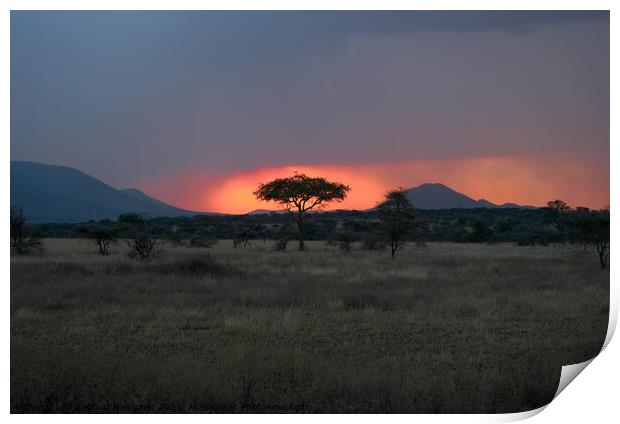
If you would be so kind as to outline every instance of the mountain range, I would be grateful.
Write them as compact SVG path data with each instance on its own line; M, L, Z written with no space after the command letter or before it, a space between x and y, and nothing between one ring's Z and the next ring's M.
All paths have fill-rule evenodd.
M420 209L445 209L462 208L466 209L479 208L535 208L532 206L524 206L513 203L506 203L499 205L490 202L484 199L475 200L440 183L426 183L410 189L405 190L407 197L414 207Z
M25 161L12 161L10 185L11 208L23 208L30 222L52 222L63 223L107 219L117 219L120 214L134 212L146 216L191 216L198 213L178 208L150 197L137 189L128 189L120 190L112 187L93 177L73 168Z
M35 223L50 222L63 223L82 222L91 220L116 219L123 213L134 212L147 217L167 217L190 216L205 213L185 210L163 202L152 197L135 188L117 189L93 177L74 168L23 161L11 161L11 180L10 184L12 208L23 208L30 222ZM520 206L512 203L497 205L483 199L475 200L442 184L436 183L428 183L406 190L407 196L413 205L419 209L486 208L527 207L532 206ZM248 214L261 214L280 211L258 209Z

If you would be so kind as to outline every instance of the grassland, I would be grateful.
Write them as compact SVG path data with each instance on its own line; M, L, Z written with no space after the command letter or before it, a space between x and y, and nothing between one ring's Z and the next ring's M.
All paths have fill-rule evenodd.
M308 251L271 252L271 243L254 242L250 249L232 249L230 241L221 241L210 250L167 246L161 257L147 264L129 259L122 245L114 246L112 256L97 257L95 246L86 240L45 240L45 256L11 258L11 412L444 412L515 412L535 408L549 402L557 389L561 365L583 361L597 354L606 335L609 297L609 272L600 270L595 255L576 246L525 247L475 244L429 244L428 248L407 247L392 260L387 252L352 251L349 255L321 242L308 242Z

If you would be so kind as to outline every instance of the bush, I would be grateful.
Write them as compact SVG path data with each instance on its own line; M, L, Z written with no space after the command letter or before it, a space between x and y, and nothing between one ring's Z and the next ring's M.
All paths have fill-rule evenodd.
M25 240L23 240L19 248L11 251L12 253L20 255L29 255L27 254L41 255L45 253L45 249L41 240L35 237L30 237Z
M157 243L156 240L144 235L136 236L130 240L127 241L127 244L130 248L129 256L134 259L144 260L148 260L161 254L161 250L156 248Z
M91 229L89 233L97 245L99 255L105 256L110 253L110 245L116 242L114 235L114 230L110 228L102 227L96 227Z
M135 213L124 213L126 214L121 214L118 218L118 223L127 224L133 226L140 226L144 225L144 220L139 214Z
M349 253L351 249L352 245L355 241L355 235L351 232L344 232L340 234L339 234L338 238L339 244L340 249L344 251L345 253Z
M149 269L161 274L179 274L197 276L207 275L215 277L240 276L241 272L229 265L220 264L216 262L207 254L203 256L187 256L174 261L149 266Z
M368 234L363 238L362 245L362 249L370 251L383 250L386 246L386 241L382 240L380 236L375 234Z
M283 239L281 240L277 240L274 244L272 248L272 250L277 251L284 251L286 248L289 240L287 239Z
M41 254L45 252L41 241L26 229L27 216L22 209L15 209L11 208L10 215L10 248L11 254L22 255L33 253Z
M188 245L189 247L198 248L210 248L217 244L219 240L211 239L207 239L196 237L191 239L190 240Z
M182 246L183 244L183 239L180 233L180 232L175 229L170 231L167 234L167 240L174 246Z

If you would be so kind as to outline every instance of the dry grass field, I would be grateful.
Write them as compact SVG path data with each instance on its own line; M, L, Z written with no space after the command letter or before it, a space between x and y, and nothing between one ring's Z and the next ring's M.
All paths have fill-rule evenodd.
M557 389L561 365L583 361L599 353L607 330L610 272L600 270L595 253L576 246L520 247L509 245L458 244L431 244L426 248L406 247L392 260L387 252L354 250L347 254L322 242L308 242L308 251L271 252L271 242L255 241L249 249L233 249L230 241L221 241L210 250L168 246L158 259L145 264L128 258L123 244L115 245L111 256L100 257L89 240L45 240L45 256L11 257L11 412L350 412L453 413L515 412L535 408L549 402Z

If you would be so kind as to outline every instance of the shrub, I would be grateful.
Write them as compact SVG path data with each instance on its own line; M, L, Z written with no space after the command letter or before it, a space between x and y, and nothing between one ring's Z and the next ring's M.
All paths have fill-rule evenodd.
M282 240L277 240L274 244L272 248L272 250L277 251L284 251L286 248L289 240L287 239L280 239Z
M167 235L167 240L174 246L182 246L183 244L183 239L179 231L174 228L168 232Z
M366 234L362 241L362 249L370 251L383 250L386 246L386 241L382 240L380 236L375 234Z
M98 249L98 253L103 256L109 255L110 251L110 245L116 242L114 235L114 230L110 228L102 227L96 227L90 230L90 235L96 243Z
M213 239L207 239L196 237L190 239L188 246L190 247L197 248L210 248L217 244L219 240Z
M44 250L42 243L38 238L32 235L27 231L26 226L27 219L26 215L22 209L11 209L10 214L10 244L11 254L22 255L33 253L43 254Z
M326 240L326 245L329 246L336 246L338 245L338 241L332 237L331 237Z
M168 274L179 274L197 276L209 275L215 277L237 276L242 273L230 265L217 263L208 254L203 256L188 256L169 262L149 266L149 268L157 273Z
M352 245L352 244L355 240L355 235L351 232L342 232L344 233L340 233L338 237L340 250L341 248L345 253L349 253L351 249Z
M148 260L152 258L161 254L161 250L156 249L157 244L156 240L149 237L145 235L138 235L131 239L126 241L130 249L129 256L132 258L142 260Z

